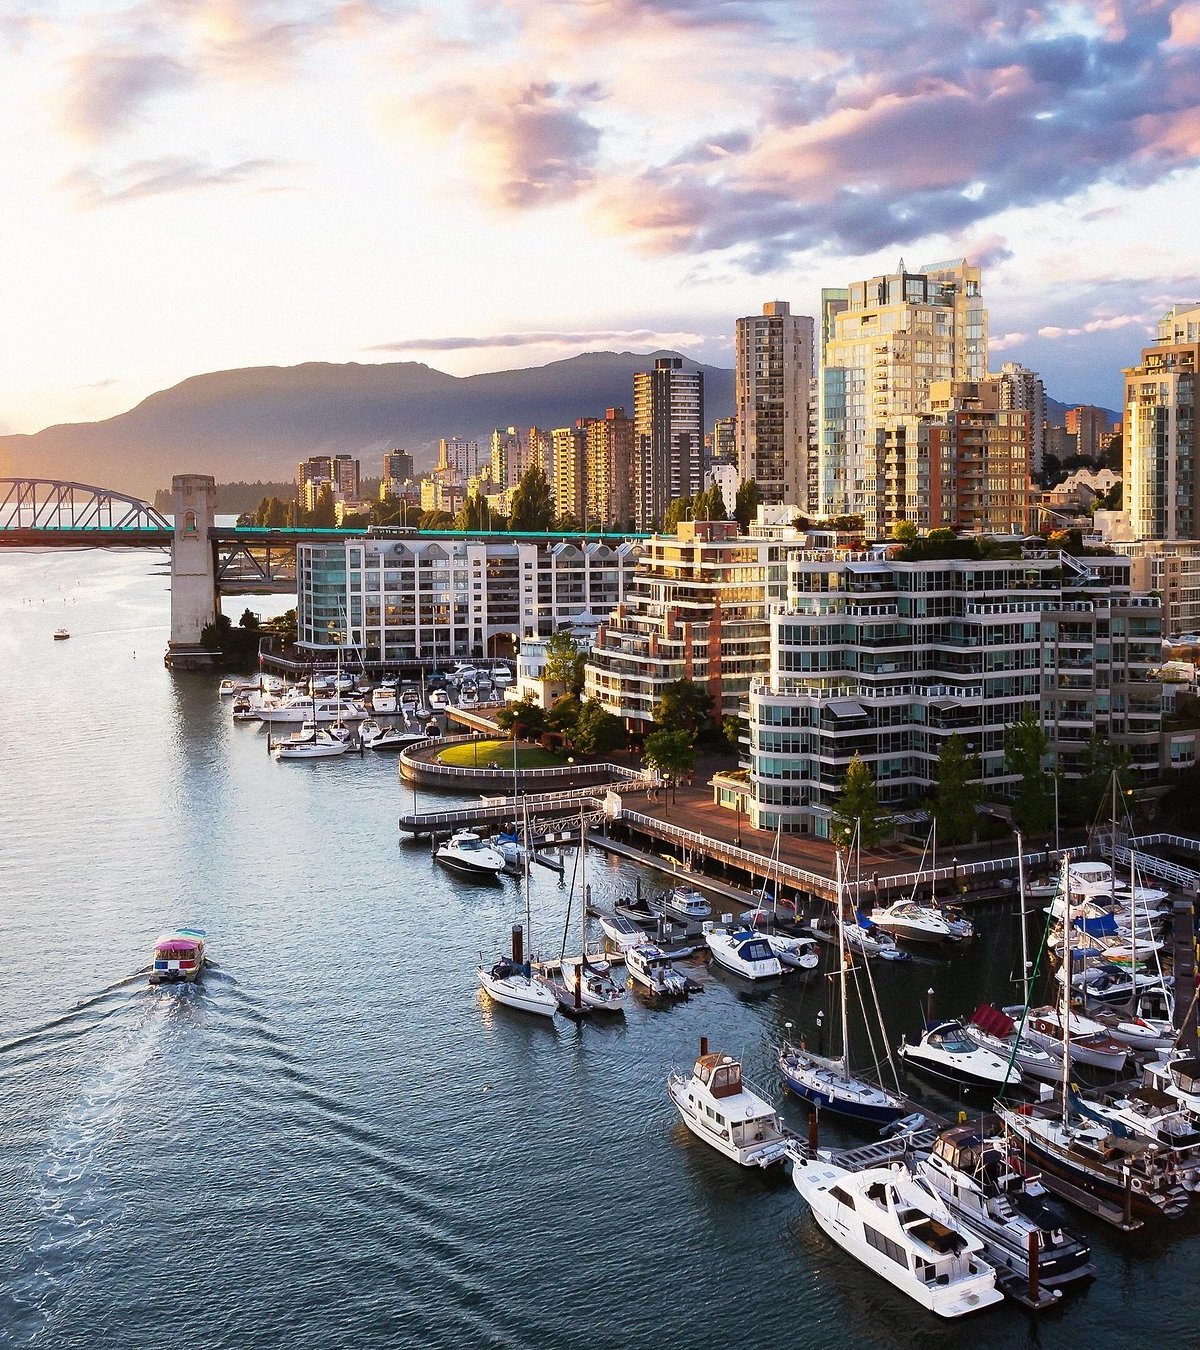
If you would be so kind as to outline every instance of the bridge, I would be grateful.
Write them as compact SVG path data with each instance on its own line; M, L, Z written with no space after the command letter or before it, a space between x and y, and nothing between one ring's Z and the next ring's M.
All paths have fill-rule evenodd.
M171 633L166 662L176 668L210 665L214 654L201 647L202 630L216 618L220 595L294 587L294 544L365 534L364 529L265 529L218 526L215 521L215 480L205 475L178 475L173 479L174 515L170 519L139 498L95 485L33 477L0 479L0 547L71 548L154 548L171 552Z

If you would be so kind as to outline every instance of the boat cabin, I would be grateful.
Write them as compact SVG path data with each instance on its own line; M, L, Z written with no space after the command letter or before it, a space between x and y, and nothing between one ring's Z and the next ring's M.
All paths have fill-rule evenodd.
M173 938L156 945L154 952L153 971L155 975L176 975L185 976L196 972L201 949L199 943L187 939Z
M967 1125L944 1130L934 1143L933 1155L943 1161L949 1167L970 1176L977 1177L990 1181L998 1181L1007 1171L1002 1155L995 1147L985 1144L975 1127Z
M695 1076L714 1098L722 1098L739 1094L742 1090L742 1074L740 1062L719 1052L700 1056L695 1065Z

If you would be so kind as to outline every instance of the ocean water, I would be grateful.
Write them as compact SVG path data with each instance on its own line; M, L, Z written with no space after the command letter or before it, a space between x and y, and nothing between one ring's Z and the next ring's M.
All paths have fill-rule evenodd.
M700 1035L744 1058L748 1077L778 1099L771 1049L790 1021L812 1034L830 984L824 971L763 996L696 966L705 992L662 1010L637 1002L610 1024L544 1024L489 1005L476 990L475 965L502 950L524 907L517 883L473 884L447 874L397 832L396 817L414 804L390 757L276 764L257 725L234 725L211 677L167 673L168 582L157 553L0 552L0 683L6 727L0 798L0 1345L146 1348L185 1337L207 1347L752 1346L1025 1346L1196 1344L1192 1277L1200 1247L1195 1220L1126 1237L1075 1215L1095 1244L1100 1278L1040 1319L1008 1305L960 1324L942 1324L835 1248L814 1226L785 1174L744 1173L695 1141L675 1118L663 1085L670 1067L691 1063ZM1013 991L1012 915L994 910L973 948L952 959L877 970L891 1040L918 1027L928 987L947 1014ZM144 972L156 934L185 921L207 928L214 967L197 988L149 990ZM537 868L532 883L535 943L560 949L574 854L563 879ZM653 876L590 848L586 879L600 904ZM247 606L284 609L287 599L231 599L234 618ZM803 1129L804 1113L785 1102L788 1121Z

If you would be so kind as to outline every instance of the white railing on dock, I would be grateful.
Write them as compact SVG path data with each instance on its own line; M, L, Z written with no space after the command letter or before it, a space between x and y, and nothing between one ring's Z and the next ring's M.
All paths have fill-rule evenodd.
M498 759L486 766L457 766L412 758L418 753L435 746L446 746L471 743L479 739L471 734L429 738L405 747L399 755L400 766L432 769L437 777L470 779L481 775L493 780L497 773L512 773L514 769L511 763L505 763ZM564 779L594 774L610 780L631 780L647 783L658 781L651 771L607 762L593 763L580 762L566 765L521 769L518 765L516 773L534 775L539 779Z

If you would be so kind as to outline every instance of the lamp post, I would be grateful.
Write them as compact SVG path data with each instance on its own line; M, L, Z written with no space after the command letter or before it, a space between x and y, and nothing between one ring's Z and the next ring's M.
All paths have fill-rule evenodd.
M958 888L958 860L956 855L952 857L952 867L953 871L952 878L952 893L957 896Z
M736 846L740 848L742 845L741 822L742 800L742 795L739 791L735 796L736 822Z

